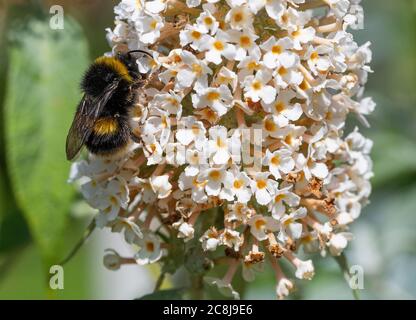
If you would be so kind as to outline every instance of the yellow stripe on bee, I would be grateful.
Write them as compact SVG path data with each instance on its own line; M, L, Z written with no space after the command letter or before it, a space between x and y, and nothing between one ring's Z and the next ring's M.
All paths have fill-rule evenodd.
M115 133L118 129L118 123L116 119L114 118L103 118L97 120L94 125L93 131L98 135L102 135L111 134Z
M133 80L128 71L127 67L119 60L113 57L102 56L102 57L97 58L94 63L101 64L102 64L107 66L113 70L124 79L129 82L133 82Z

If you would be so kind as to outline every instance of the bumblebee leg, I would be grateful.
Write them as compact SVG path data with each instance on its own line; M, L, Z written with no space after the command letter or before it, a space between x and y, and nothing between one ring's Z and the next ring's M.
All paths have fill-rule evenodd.
M141 137L137 135L137 134L132 131L134 130L130 130L130 135L132 140L136 143L142 143L142 141Z

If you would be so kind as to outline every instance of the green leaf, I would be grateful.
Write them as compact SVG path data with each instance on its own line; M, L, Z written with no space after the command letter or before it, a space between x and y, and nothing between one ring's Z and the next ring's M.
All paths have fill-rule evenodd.
M139 300L181 300L183 296L184 292L184 288L177 288L173 289L169 289L157 291L153 293L142 296Z
M74 188L66 183L70 165L65 159L65 138L72 119L75 108L80 98L80 94L77 89L80 78L87 64L87 46L79 26L71 19L66 17L64 30L50 30L48 19L26 21L24 27L14 26L10 31L12 41L9 45L9 63L8 86L5 105L6 150L9 174L19 207L23 212L33 236L41 251L46 264L56 262L61 255L62 241L65 237L67 220L74 193Z
M6 170L6 157L4 133L4 103L7 84L8 58L6 50L0 57L0 255L13 252L13 256L15 256L16 248L22 246L30 241L30 236L27 225L21 213L18 209ZM6 10L0 10L0 47L6 47L6 41L7 19ZM12 261L12 258L7 258L7 261ZM5 270L1 266L0 269Z

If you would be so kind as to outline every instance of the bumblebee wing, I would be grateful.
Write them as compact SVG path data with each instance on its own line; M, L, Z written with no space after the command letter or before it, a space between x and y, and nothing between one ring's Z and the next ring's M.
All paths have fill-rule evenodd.
M112 84L108 85L101 95L94 98L85 94L78 107L67 137L66 144L66 152L67 160L73 160L79 152L84 144L91 134L95 123L102 111L104 107L113 94L118 85L119 81L114 81Z
M68 133L66 143L66 152L67 160L71 160L77 155L90 134L93 126L93 121L88 115L88 110L92 105L92 100L89 96L85 95L82 99L78 107L73 121Z

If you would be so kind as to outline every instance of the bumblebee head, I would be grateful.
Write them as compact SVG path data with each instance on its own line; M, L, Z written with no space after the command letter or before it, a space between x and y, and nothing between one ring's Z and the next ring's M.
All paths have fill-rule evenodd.
M140 73L138 67L137 60L139 57L139 53L147 55L151 58L153 58L151 54L145 51L141 50L132 50L124 53L120 52L117 53L117 59L121 61L127 68L131 76L136 79L140 77Z

